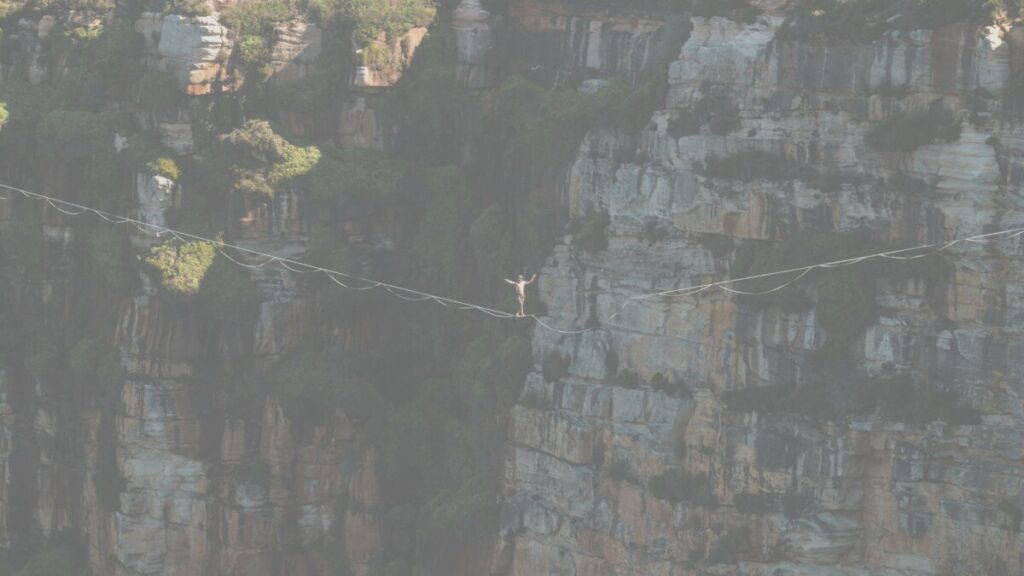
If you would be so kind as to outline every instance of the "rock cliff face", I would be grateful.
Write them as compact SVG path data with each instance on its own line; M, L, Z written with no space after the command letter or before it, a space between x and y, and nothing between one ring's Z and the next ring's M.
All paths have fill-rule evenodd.
M417 512L387 503L389 456L355 402L333 406L316 420L296 416L286 398L256 393L278 360L317 339L361 351L387 336L375 317L328 329L310 277L240 257L259 300L250 317L212 318L203 307L166 296L145 273L102 325L118 364L90 387L54 370L47 344L21 368L0 364L0 546L16 551L71 534L84 542L94 575L189 575L518 576L859 575L1024 574L1024 388L1024 296L1020 239L960 245L938 256L817 271L772 297L707 291L691 297L636 298L720 279L1021 226L1024 135L1020 123L1024 31L961 18L831 36L818 34L792 1L755 2L758 13L723 8L710 17L666 8L660 1L613 9L592 1L449 2L438 26L452 26L451 75L434 74L427 88L467 106L419 129L485 134L477 145L508 136L459 124L493 105L491 89L516 72L544 85L596 92L618 80L639 85L665 79L664 102L640 131L594 126L569 164L529 192L557 196L574 220L546 260L538 284L549 324L577 335L537 329L532 336L532 369L511 412L485 413L485 399L466 409L490 427L507 430L500 451L500 526L453 547L449 534L415 534ZM341 146L338 162L377 157L408 144L393 97L430 34L420 27L349 49L348 33L295 17L269 26L267 96L309 96L319 72L342 70L344 90L320 116L289 110L278 121ZM198 165L212 98L245 86L228 54L238 39L218 17L145 13L131 24L143 37L145 67L170 73L187 103L147 120L174 152ZM314 252L311 220L340 219L358 261L388 253L404 221L370 221L382 202L422 204L422 181L408 197L343 202L333 211L302 185L279 185L272 198L228 193L230 238L242 246L297 259ZM60 329L88 272L71 266L77 244L95 241L60 213L43 211L46 274L6 262L0 322L13 304ZM135 165L123 175L126 203L141 221L162 226L208 192L196 178L172 178ZM65 74L46 49L64 16L21 20L0 58L2 80L42 85ZM39 161L36 182L44 193L73 190L69 168ZM488 169L507 163L484 145L462 155ZM348 61L324 63L333 33L344 35ZM740 291L766 291L792 278L736 285ZM138 231L129 244L142 251L161 241ZM418 566L407 549L416 545L437 548ZM4 230L17 223L14 208L1 204ZM343 388L354 376L339 370L329 384ZM381 162L364 181L391 177Z
M592 252L571 244L558 246L541 276L541 296L558 328L598 327L578 337L535 332L535 362L558 356L572 359L564 376L533 373L510 423L504 520L506 574L1014 574L1022 570L1020 551L1022 401L1016 304L1018 240L959 246L947 253L949 274L921 278L902 276L885 280L872 273L842 277L846 282L870 285L876 303L841 321L865 327L844 341L843 326L827 325L824 281L810 281L805 304L791 307L713 291L690 297L644 299L620 309L629 298L744 273L738 254L752 243L826 237L861 228L893 248L925 244L1018 226L1024 208L1018 190L1017 62L1022 45L1015 30L1004 45L993 48L974 25L959 21L939 28L888 32L876 41L846 41L793 34L784 12L770 9L750 24L697 16L670 69L667 105L640 135L600 131L590 133L569 175L570 208L579 218L605 210L610 218L607 252ZM894 151L870 145L886 125L913 131L902 119L935 113L946 110L958 133ZM950 412L919 418L883 412L884 404L937 402L940 395L978 418L955 418ZM823 395L844 406L859 393L884 397L875 410L817 413L801 406ZM897 395L902 380L927 383L932 395ZM844 369L822 372L815 360L837 349ZM789 278L765 286L737 285L738 290L766 290ZM928 265L941 270L941 256Z

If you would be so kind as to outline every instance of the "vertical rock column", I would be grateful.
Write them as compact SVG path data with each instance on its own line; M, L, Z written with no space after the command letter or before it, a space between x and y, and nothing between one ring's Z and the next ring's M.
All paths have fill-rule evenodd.
M495 67L491 59L493 44L493 34L489 12L482 8L478 0L463 0L453 13L453 27L455 31L458 58L457 71L457 80L460 86L472 89L483 89L493 86L495 79Z

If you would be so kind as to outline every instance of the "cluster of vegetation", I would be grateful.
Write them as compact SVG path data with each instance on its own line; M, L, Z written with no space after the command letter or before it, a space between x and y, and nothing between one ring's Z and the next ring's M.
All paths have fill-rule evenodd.
M5 125L8 117L8 112L6 106L4 102L0 101L0 130Z
M309 0L310 11L322 21L339 19L353 23L355 27L355 39L359 45L366 46L383 35L390 39L394 39L413 27L424 26L433 21L436 11L435 0L392 0L384 3L374 0Z
M911 153L920 147L937 141L952 142L959 140L962 128L960 121L952 111L940 106L933 106L926 110L911 112L901 112L872 126L865 136L865 142L871 147L888 152Z
M223 12L223 20L227 26L237 31L240 37L270 37L276 24L290 19L303 13L320 22L338 22L349 23L354 27L356 43L364 47L379 39L383 35L392 40L414 27L428 25L434 18L436 10L434 0L394 0L387 2L372 0L308 0L301 2L290 0L264 0L259 2L241 2Z
M193 295L199 292L204 277L212 265L216 256L216 249L211 243L199 241L182 242L176 240L152 247L144 261L159 274L161 286L173 294Z
M175 152L163 144L159 134L152 131L140 131L127 140L126 149L124 153L130 165L137 169L146 171L151 174L177 181L181 178L181 171L175 158Z
M225 145L226 153L231 162L229 169L232 177L231 188L235 191L266 197L273 196L278 185L308 173L316 166L320 159L320 150L315 146L295 146L275 132L266 120L250 120L243 126L221 137L221 142Z

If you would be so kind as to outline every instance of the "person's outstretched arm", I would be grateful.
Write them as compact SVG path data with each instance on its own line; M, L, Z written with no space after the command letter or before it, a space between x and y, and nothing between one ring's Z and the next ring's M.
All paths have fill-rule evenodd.
M536 274L533 274L531 278L527 283L527 284L531 284L536 280L537 276Z
M505 279L504 281L510 284L516 284L516 282L512 280L508 279Z

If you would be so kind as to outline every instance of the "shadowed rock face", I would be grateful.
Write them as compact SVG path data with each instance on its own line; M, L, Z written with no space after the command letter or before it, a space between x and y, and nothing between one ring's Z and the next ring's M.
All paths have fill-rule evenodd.
M1020 241L957 246L943 272L857 273L841 277L847 285L870 285L875 307L850 306L863 328L845 335L826 309L856 298L821 281L838 271L818 271L788 300L757 300L711 291L692 298L646 299L621 308L628 298L750 272L741 251L793 239L826 244L836 231L857 231L888 247L931 243L1021 224L1024 136L1019 125L1023 33L1011 28L995 44L972 22L884 34L875 42L799 37L785 29L786 2L759 2L766 12L749 23L634 9L626 14L578 2L512 1L507 8L466 0L453 12L458 83L473 90L490 87L504 71L492 69L503 49L523 59L531 79L598 90L612 78L667 74L666 103L638 134L598 128L588 134L562 181L549 183L579 221L607 211L608 250L584 251L571 235L550 253L538 283L553 326L597 329L575 337L538 330L532 340L535 367L508 418L499 545L451 553L457 572L418 566L420 572L478 576L490 555L490 576L899 575L1020 574L1024 415L1021 382L1024 320ZM47 537L74 530L85 540L94 574L316 576L341 562L354 576L375 575L387 545L384 457L355 414L336 409L315 424L295 418L272 398L245 416L210 412L210 395L231 393L208 369L214 361L263 367L317 335L317 307L301 275L261 266L250 273L263 301L250 324L216 325L147 285L118 304L110 332L126 375L102 386L113 391L109 408L49 375L0 370L0 544L15 544L21 531ZM216 19L144 14L135 27L146 38L147 64L173 72L182 91L195 97L236 85L219 57L233 38ZM384 150L403 137L377 93L395 85L426 29L377 45L401 67L358 71L355 86L330 120L342 147ZM235 236L245 246L291 258L304 256L309 230L307 196L297 187L279 190L270 203L234 198ZM329 30L298 20L277 24L271 49L272 82L291 83L307 78ZM41 83L60 73L40 48L56 24L50 16L21 24L3 60L4 77ZM59 253L51 277L18 281L12 289L52 324L66 307L72 279ZM144 221L159 224L195 189L157 176L134 174L134 196ZM167 143L181 153L193 150L191 110L182 105L177 119L157 124ZM66 254L77 231L47 210L48 251ZM566 375L547 380L541 367L555 355L569 359ZM906 393L906 382L927 382L931 395ZM48 186L69 179L55 167Z
M579 337L535 332L535 362L557 353L573 359L566 376L553 383L533 373L510 423L503 529L509 539L495 563L507 574L902 574L1017 573L1020 568L1021 446L1024 427L1019 351L1023 343L1017 311L1020 241L958 246L950 255L950 274L927 279L880 280L869 272L848 281L873 284L880 312L843 349L843 369L821 372L814 361L838 336L823 325L814 289L799 312L714 291L689 298L640 300L620 310L626 298L727 277L741 241L780 241L802 234L869 228L871 237L901 248L1018 226L1024 213L1017 180L1021 134L1014 111L1018 73L1012 65L1022 45L1016 29L996 49L969 23L886 35L873 44L789 38L779 32L785 16L770 11L750 25L719 18L697 18L670 69L667 106L640 135L597 130L588 136L567 178L571 211L579 218L600 209L610 214L609 250L594 253L565 244L556 248L541 276L541 295L558 328L599 327ZM893 375L927 382L981 413L980 420L937 417L914 421L884 409L815 415L797 404L824 390L838 398L871 385L894 386ZM960 123L957 137L925 139L912 149L893 151L868 145L877 126L943 108ZM736 390L772 389L756 406L736 407ZM702 121L688 122L710 99L720 104ZM783 406L771 405L769 398L800 390ZM811 167L810 173L786 172L787 162ZM831 183L808 174L833 173Z

